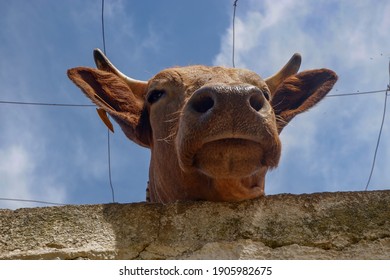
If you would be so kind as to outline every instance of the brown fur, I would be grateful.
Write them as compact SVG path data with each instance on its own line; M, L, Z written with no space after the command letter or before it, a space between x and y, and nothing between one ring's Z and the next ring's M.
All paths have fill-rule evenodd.
M264 196L264 180L267 170L277 166L281 152L281 145L278 135L286 124L296 115L312 107L330 91L337 78L335 73L327 69L305 71L297 74L290 73L271 81L273 92L268 88L267 83L256 74L248 70L219 67L196 66L180 67L163 70L147 82L133 81L126 81L104 56L98 58L97 64L101 70L83 67L73 68L68 71L68 76L91 100L115 119L129 138L136 143L151 149L149 184L150 201L165 203L180 200L236 201ZM147 99L157 91L163 91L162 96L151 105Z

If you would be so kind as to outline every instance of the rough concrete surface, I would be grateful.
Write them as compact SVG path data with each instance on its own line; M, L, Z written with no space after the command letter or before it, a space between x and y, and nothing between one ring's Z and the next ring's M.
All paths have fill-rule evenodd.
M0 259L390 259L390 191L372 191L370 192L347 192L294 195L283 194L237 203L183 202L165 205L147 203L90 205L32 208L13 210L0 210Z

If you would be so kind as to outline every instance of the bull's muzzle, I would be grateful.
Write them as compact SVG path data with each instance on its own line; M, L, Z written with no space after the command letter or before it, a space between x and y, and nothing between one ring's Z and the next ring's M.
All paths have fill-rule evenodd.
M275 123L275 117L271 106L268 100L268 89L261 90L257 87L246 84L235 84L231 85L221 84L213 84L204 86L194 92L184 107L177 137L177 145L180 165L184 170L194 168L211 177L244 177L249 176L264 166L276 166L280 155L280 144Z

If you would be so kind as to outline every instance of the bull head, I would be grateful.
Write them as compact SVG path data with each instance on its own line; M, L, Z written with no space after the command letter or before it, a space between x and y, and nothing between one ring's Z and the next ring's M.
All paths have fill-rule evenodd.
M68 70L68 76L98 107L99 114L108 127L112 130L112 125L104 113L108 113L119 125L129 139L140 145L151 149L151 157L149 173L149 183L150 201L164 203L181 200L237 201L264 196L264 177L268 170L277 166L280 158L281 146L279 135L282 130L296 115L305 111L317 104L331 89L337 80L337 76L333 71L326 69L309 70L298 73L301 61L300 54L294 54L288 63L276 74L264 80L254 72L248 70L222 67L193 66L170 68L163 70L148 81L140 81L128 77L115 68L100 50L94 50L94 58L98 69L79 67Z

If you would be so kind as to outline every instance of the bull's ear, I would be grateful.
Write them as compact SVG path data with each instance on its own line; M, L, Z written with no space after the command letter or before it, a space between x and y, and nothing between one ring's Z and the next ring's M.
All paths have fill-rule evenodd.
M272 98L272 106L276 116L279 134L285 126L298 114L303 112L309 109L319 102L330 91L337 80L337 77L336 73L328 69L318 69L312 70L304 71L295 75L293 75L284 80L276 89Z
M85 94L89 98L99 107L99 114L104 114L103 110L113 117L120 126L128 138L140 145L146 147L150 147L151 130L147 113L144 104L144 93L139 89L144 88L146 93L146 83L138 85L136 95L128 84L122 78L111 72L85 67L78 67L67 70L68 76Z

